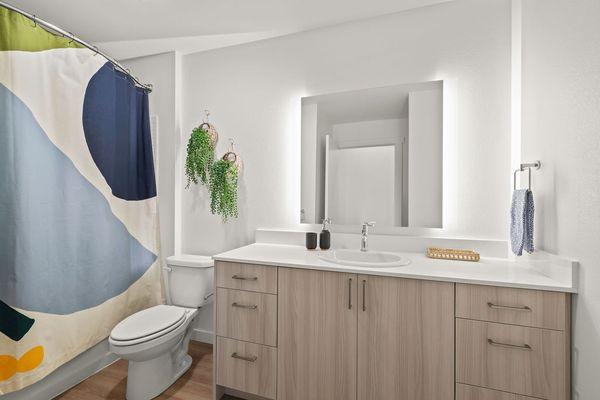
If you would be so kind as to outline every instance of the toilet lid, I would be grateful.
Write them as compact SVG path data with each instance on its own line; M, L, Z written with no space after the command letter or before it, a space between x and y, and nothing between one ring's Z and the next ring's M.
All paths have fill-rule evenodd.
M111 338L118 341L128 341L137 339L154 334L167 329L178 323L185 318L185 309L180 307L167 305L158 305L135 313L119 323L111 332Z

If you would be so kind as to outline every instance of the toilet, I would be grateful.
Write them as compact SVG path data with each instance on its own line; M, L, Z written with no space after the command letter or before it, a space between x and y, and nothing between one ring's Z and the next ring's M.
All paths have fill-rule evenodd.
M168 305L158 305L138 312L128 317L115 326L109 337L110 350L119 357L129 361L126 396L127 400L148 400L160 395L191 367L192 360L187 350L193 330L193 321L197 314L198 308L208 303L212 294L214 265L212 258L205 256L182 255L168 257L163 269Z

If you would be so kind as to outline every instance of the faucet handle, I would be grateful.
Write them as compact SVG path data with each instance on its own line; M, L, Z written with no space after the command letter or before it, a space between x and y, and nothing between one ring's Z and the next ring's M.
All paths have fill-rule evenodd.
M372 222L363 222L362 227L362 233L363 235L367 235L368 233L368 228L370 227L374 227L375 225L375 221L370 221Z

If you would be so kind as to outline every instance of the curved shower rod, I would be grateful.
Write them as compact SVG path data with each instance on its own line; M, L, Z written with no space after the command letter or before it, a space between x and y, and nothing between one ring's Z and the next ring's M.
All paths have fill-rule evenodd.
M149 92L152 92L152 84L146 84L141 82L138 78L131 74L131 72L117 61L100 50L95 46L89 44L71 33L60 28L48 22L7 3L0 1L0 6L1 6L18 13L32 20L35 25L40 25L51 31L53 31L70 40L76 42L102 56L116 68L130 77L135 83L139 87Z

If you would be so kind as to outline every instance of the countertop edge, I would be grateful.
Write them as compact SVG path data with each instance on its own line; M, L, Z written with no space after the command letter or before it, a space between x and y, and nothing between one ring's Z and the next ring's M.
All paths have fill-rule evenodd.
M339 266L335 264L322 265L317 265L304 262L294 262L279 260L275 260L271 261L260 258L235 256L237 257L227 256L228 251L212 257L216 261L255 264L277 267L283 267L349 273L354 273L366 275L397 277L401 278L469 284L538 290L560 292L576 294L578 289L573 286L562 285L557 281L557 285L547 284L522 283L513 281L501 280L489 280L478 278L466 278L440 274L420 274L412 272L405 273L397 270L387 272L385 271L368 269L359 267ZM533 269L529 269L529 272L536 273L549 279L547 276ZM521 266L515 266L515 268L525 268ZM250 245L245 247L254 246Z

